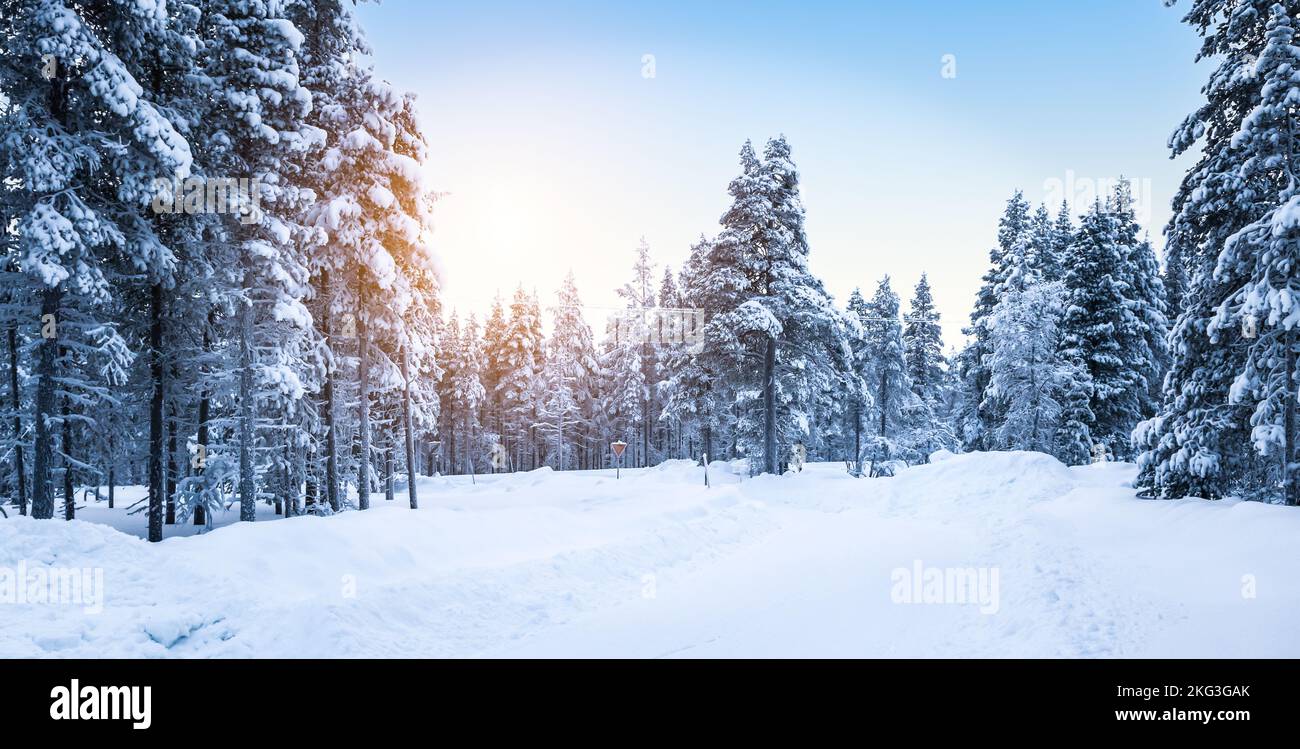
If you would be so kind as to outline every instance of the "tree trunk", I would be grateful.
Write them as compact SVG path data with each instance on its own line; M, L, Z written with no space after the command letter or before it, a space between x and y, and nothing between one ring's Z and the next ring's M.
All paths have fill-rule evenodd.
M39 347L37 370L38 377L34 418L34 451L32 517L39 519L52 519L54 508L52 477L54 444L47 420L53 417L56 406L56 382L58 351L58 316L61 304L62 290L56 286L43 288L41 294L41 319L43 340ZM66 128L66 84L60 70L51 83L49 95L50 112L54 119ZM54 321L54 336L44 337L44 327L47 320Z
M412 429L410 380L409 369L409 354L404 350L402 358L402 372L404 383L403 403L402 407L405 438L406 467L408 490L408 496L411 509L418 509L418 501L417 497L414 440Z
M206 375L204 385L201 391L198 414L197 445L199 460L195 470L195 475L201 476L205 473L208 446L209 442L210 399L211 395L206 383ZM194 507L193 524L197 526L205 526L207 523L205 507L200 504ZM203 335L203 348L205 353L209 351L211 345L209 328L205 325Z
M325 498L332 512L338 512L340 508L338 492L339 487L337 439L335 416L332 321L330 306L332 302L332 289L328 271L321 271L322 285L325 291L323 319L323 333L327 343L330 347L330 355L327 360L323 388L325 431Z
M69 400L66 396L62 399L62 449L64 456L63 487L65 520L75 520L75 498L74 447L72 433L71 411Z
M298 516L300 512L300 492L305 493L308 470L308 452L306 446L301 446L290 450L293 468L291 476L291 483L289 489L290 516Z
M252 321L253 310L250 301L240 309L239 334L240 360L238 416L240 520L244 522L253 522L256 518L256 485L253 462L253 427L252 400L253 396Z
M854 442L855 446L854 450L853 463L856 477L861 477L862 473L862 461L861 438L862 425L861 402L855 407L854 426Z
M32 516L38 519L52 519L54 510L53 488L51 484L54 446L53 437L47 421L55 416L56 382L58 352L57 323L62 291L57 288L46 288L42 293L42 329L47 320L55 320L55 336L43 339L39 347L37 389L35 399L34 430L34 462Z
M764 361L764 438L764 471L773 474L777 474L775 399L774 384L775 372L776 338L769 336L767 340Z
M1285 346L1286 387L1284 391L1284 450L1282 471L1283 475L1284 503L1293 506L1298 502L1293 475L1293 465L1295 458L1295 411L1297 398L1295 376L1294 330L1289 328L1284 334Z
M305 461L304 472L305 476L304 485L304 514L314 514L316 504L319 491L318 476L319 469L318 462L313 453L308 452Z
M108 509L114 509L115 493L115 472L113 464L110 456L110 462L108 470Z
M879 436L883 438L887 437L888 382L887 376L882 374L878 388L880 411Z
M358 372L359 390L359 420L360 452L357 471L357 484L359 508L364 510L369 508L370 494L371 437L370 432L369 351L368 335L364 318L358 313L356 320L359 362Z
M26 475L24 461L24 451L21 443L22 435L21 403L19 394L18 373L17 325L15 321L10 326L8 332L8 344L10 359L10 387L12 403L14 414L13 425L15 444L15 463L17 478L17 486L19 505L19 515L27 515Z
M176 498L177 478L179 470L176 459L177 435L177 416L174 402L169 404L170 417L167 424L167 474L165 482L166 489L165 524L173 526L176 522ZM176 380L176 369L172 367L172 380Z
M384 485L385 489L385 501L394 501L395 441L393 436L394 426L390 420L385 431Z
M163 414L165 391L162 348L163 322L163 288L160 282L151 286L150 325L150 376L153 387L150 408L148 471L148 541L159 542L162 538L164 492L163 457Z

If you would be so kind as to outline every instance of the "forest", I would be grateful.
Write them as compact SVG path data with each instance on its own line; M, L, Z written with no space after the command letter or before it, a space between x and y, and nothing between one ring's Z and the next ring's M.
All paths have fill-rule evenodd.
M213 514L237 508L241 518L367 510L374 492L418 506L416 476L612 467L611 442L627 443L621 466L651 466L670 459L748 461L750 474L785 472L797 447L856 476L887 476L940 452L1038 450L1073 466L1108 460L1137 462L1143 497L1238 497L1295 505L1299 189L1293 162L1300 51L1293 43L1298 3L1200 1L1186 15L1215 65L1202 103L1170 137L1172 153L1200 152L1177 193L1161 254L1136 218L1128 181L1088 205L1034 206L1017 190L996 223L997 236L962 340L944 341L928 279L902 290L885 274L838 303L813 271L794 145L781 135L741 144L728 208L676 268L656 260L648 243L612 251L629 269L615 315L585 307L572 271L552 300L520 283L508 299L483 300L483 309L448 309L440 297L435 222L439 194L426 183L427 146L414 98L385 82L348 2L0 0L0 326L5 330L0 495L9 514L72 519L87 496L114 502L115 486L147 485L148 540L160 541L168 524L208 524Z

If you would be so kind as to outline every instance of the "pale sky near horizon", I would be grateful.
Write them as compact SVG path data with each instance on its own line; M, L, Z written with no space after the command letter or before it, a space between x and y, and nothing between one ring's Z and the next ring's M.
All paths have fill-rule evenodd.
M483 317L498 290L507 302L517 283L538 291L545 307L570 268L588 306L622 306L613 290L627 281L640 237L648 239L655 261L678 267L698 235L716 233L742 142L785 133L800 171L813 267L841 305L856 285L869 295L886 272L906 304L922 271L928 272L949 345L959 342L1007 199L1018 188L1035 204L1065 182L1084 195L1091 181L1131 177L1152 238L1159 248L1170 199L1191 159L1169 160L1167 136L1198 103L1208 65L1193 63L1199 39L1181 20L1187 2L1166 9L1160 0L987 0L983 2L486 2L446 4L413 0L389 0L358 8L380 76L418 95L422 123L430 144L429 183L447 195L437 204L434 242L443 266L446 304ZM944 77L946 55L955 61L955 77ZM654 55L653 77L646 77L645 55Z

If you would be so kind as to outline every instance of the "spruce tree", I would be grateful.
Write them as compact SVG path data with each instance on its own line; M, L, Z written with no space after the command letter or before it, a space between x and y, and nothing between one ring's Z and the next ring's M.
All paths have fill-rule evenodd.
M1111 454L1122 457L1131 454L1129 436L1141 416L1141 394L1145 392L1145 380L1134 367L1130 348L1139 337L1139 323L1128 304L1129 290L1125 281L1127 256L1123 245L1121 219L1099 203L1082 220L1082 225L1071 246L1066 278L1066 310L1061 325L1061 354L1067 361L1078 360L1087 368L1094 390L1090 408L1095 417L1092 435L1095 440L1105 444Z
M1287 181L1246 167L1261 156L1256 148L1241 148L1238 134L1264 97L1263 88L1271 72L1259 62L1268 45L1271 0L1240 2L1205 0L1191 5L1184 19L1203 38L1199 58L1214 61L1203 103L1185 118L1168 141L1173 157L1193 150L1200 155L1181 183L1173 201L1173 216L1166 229L1167 256L1176 259L1189 278L1186 287L1171 283L1178 316L1169 339L1172 357L1160 413L1134 430L1134 441L1141 450L1138 486L1143 493L1163 497L1221 497L1237 489L1265 482L1251 454L1251 405L1229 399L1235 381L1245 369L1251 340L1242 329L1216 324L1221 302L1251 281L1252 266L1217 262L1233 237L1282 203L1278 198ZM1293 14L1295 3L1285 3ZM1277 163L1265 168L1278 171Z

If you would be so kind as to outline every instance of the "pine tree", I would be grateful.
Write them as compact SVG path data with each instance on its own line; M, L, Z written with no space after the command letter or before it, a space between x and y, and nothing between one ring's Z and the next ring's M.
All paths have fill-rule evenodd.
M868 424L871 408L875 405L871 372L871 352L868 344L865 321L872 314L869 306L858 288L853 288L846 305L846 315L853 323L847 327L847 337L851 354L851 376L848 380L844 395L844 415L848 424L844 439L848 443L846 453L851 457L847 460L849 473L857 478L865 475L865 464L870 433Z
M942 331L939 323L940 315L935 309L930 285L924 272L915 288L903 333L907 371L914 393L920 398L932 398L943 378L942 364L943 360Z
M1094 390L1090 374L1081 361L1063 361L1065 366L1060 370L1063 376L1060 390L1061 414L1054 438L1054 455L1068 465L1082 465L1091 461L1094 442L1091 435L1091 427L1095 419L1090 407L1093 398Z
M483 328L484 367L482 380L487 392L487 400L485 407L484 427L497 443L504 444L507 429L502 389L503 382L510 370L506 341L508 322L500 294L494 298L491 309Z
M593 406L591 392L598 366L590 327L583 316L581 302L572 272L569 272L557 294L556 305L553 309L554 324L553 333L547 344L544 370L542 376L544 397L536 427L539 432L550 437L552 444L548 452L555 468L562 470L573 467L584 446L582 437L590 431Z
M908 419L912 433L912 443L922 460L928 460L929 455L939 449L955 449L959 441L953 425L949 422L945 400L948 378L942 344L942 331L939 323L940 315L935 309L928 277L923 273L914 291L903 332L903 337L907 374L915 397Z
M503 337L504 373L498 386L505 429L502 435L502 443L509 451L514 466L522 468L530 454L532 439L532 425L537 423L534 398L543 366L543 337L535 300L519 286L514 295L510 308L510 318Z
M906 412L915 397L908 377L900 313L900 299L892 289L890 279L886 274L880 281L872 298L865 306L865 315L862 319L868 367L866 379L872 395L871 420L875 438L869 452L873 474L880 469L880 464L891 460L909 457L906 452L908 441Z
M683 331L683 345L669 350L668 374L663 389L664 411L690 427L700 440L700 451L716 459L715 444L723 445L732 382L724 375L733 361L729 348L730 332L724 325L724 314L738 306L742 281L733 267L717 264L720 258L710 241L702 236L691 248L690 256L680 272L678 305L695 310L686 320L693 327ZM695 324L701 315L706 321L703 329L696 329Z
M670 392L669 383L673 374L673 367L686 343L686 336L695 337L697 318L687 310L678 290L676 278L670 266L665 265L658 293L660 308L653 324L652 337L655 343L653 354L654 360L654 397L658 407L656 444L660 454L670 458L680 458L684 456L682 445L682 420L671 413L669 406Z
M631 445L635 444L645 417L643 409L645 405L648 386L644 379L641 355L641 338L635 330L630 334L621 316L613 316L609 322L598 360L600 407L595 427L601 438L598 449L603 450L605 445L617 440ZM623 458L625 464L631 456Z
M759 378L754 396L737 402L742 414L738 428L743 448L755 467L770 473L778 471L779 458L794 442L811 438L820 394L836 386L848 354L841 317L821 281L808 270L808 248L797 171L784 136L767 141L761 164L754 164L752 151L742 151L743 174L733 184L732 194L736 201L723 219L723 230L714 244L737 254L749 297L732 313L729 323L755 363L759 363Z
M1049 274L1048 280L1063 280L1065 275L1065 267L1069 257L1069 248L1073 241L1076 230L1070 211L1068 202L1063 199L1054 222L1051 237L1051 251L1053 258L1052 264L1058 271L1053 275Z
M476 456L482 452L482 440L480 414L488 396L481 379L484 361L477 319L471 314L466 323L457 349L459 355L450 371L449 390L451 394L452 411L458 418L454 435L460 461L459 470L473 474L476 470Z
M1090 408L1095 417L1092 435L1097 442L1104 443L1111 454L1122 457L1130 454L1129 435L1141 417L1141 396L1145 391L1146 381L1133 365L1131 347L1140 337L1139 322L1128 305L1127 262L1121 219L1098 203L1082 220L1082 225L1072 245L1066 277L1066 311L1061 324L1061 354L1067 361L1078 360L1087 368L1094 391Z
M1296 371L1298 315L1296 305L1300 284L1297 216L1300 212L1300 165L1292 164L1297 145L1294 105L1300 98L1300 47L1295 46L1294 18L1280 5L1273 6L1268 23L1267 43L1255 68L1263 80L1260 100L1245 119L1232 144L1245 157L1237 176L1247 184L1271 184L1276 206L1228 239L1218 257L1214 274L1217 279L1245 279L1219 305L1207 328L1212 342L1219 342L1224 331L1233 336L1244 330L1246 358L1228 392L1229 402L1250 407L1251 440L1255 449L1273 465L1280 502L1291 505L1300 503L1300 492L1296 485L1296 393L1300 380Z
M640 381L645 384L641 394L640 421L634 425L633 448L629 464L649 465L652 461L650 450L650 436L652 425L657 419L659 406L655 401L652 385L657 379L655 358L652 349L652 339L657 340L657 335L652 333L651 327L657 323L656 302L653 277L654 269L647 241L642 237L637 249L637 258L633 266L633 279L616 291L625 300L629 308L619 322L626 345L636 347L641 369Z
M1004 404L997 398L989 398L986 393L991 375L985 362L992 346L986 323L994 311L1016 255L1024 256L1029 245L1030 216L1028 203L1018 190L1009 200L999 224L997 245L990 251L990 267L984 276L970 320L972 324L963 331L971 338L971 342L958 361L964 391L963 406L959 418L963 440L968 449L993 449L993 433Z
M1228 398L1234 382L1246 366L1249 339L1242 330L1216 325L1220 303L1249 282L1251 267L1217 262L1233 237L1280 204L1279 193L1286 180L1261 175L1247 164L1260 164L1258 150L1239 147L1238 135L1263 99L1263 88L1269 72L1258 63L1269 44L1270 0L1231 3L1226 0L1203 0L1191 6L1184 20L1204 38L1199 57L1216 61L1205 89L1206 101L1185 119L1169 140L1172 156L1195 150L1201 155L1184 178L1173 201L1174 215L1166 229L1167 256L1177 259L1189 278L1185 288L1172 288L1178 316L1170 337L1172 358L1160 413L1133 431L1134 442L1143 449L1137 486L1146 494L1164 497L1197 496L1215 498L1265 481L1252 458L1249 404ZM1294 14L1294 2L1285 3Z
M1062 420L1063 407L1061 397L1071 373L1062 361L1057 349L1061 339L1058 327L1064 290L1060 282L1039 282L1009 290L1000 301L990 322L993 349L988 360L991 375L989 393L995 397L1002 397L1007 404L1004 416L996 431L997 444L1004 449L1029 450L1050 453L1054 452L1057 430Z

